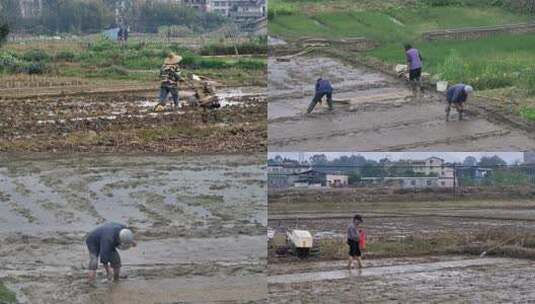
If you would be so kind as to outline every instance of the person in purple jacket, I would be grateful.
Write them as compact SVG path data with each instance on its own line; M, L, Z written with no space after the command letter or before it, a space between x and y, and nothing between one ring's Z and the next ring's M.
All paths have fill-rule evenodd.
M309 105L307 109L307 114L311 113L318 102L321 102L322 99L325 95L327 98L327 100L329 111L332 111L333 109L332 95L333 89L331 84L328 80L320 78L316 81L315 90L315 95L313 99Z
M419 50L413 47L409 44L405 45L406 56L409 72L409 79L412 91L415 97L418 97L418 91L422 92L421 75L422 75L423 59Z

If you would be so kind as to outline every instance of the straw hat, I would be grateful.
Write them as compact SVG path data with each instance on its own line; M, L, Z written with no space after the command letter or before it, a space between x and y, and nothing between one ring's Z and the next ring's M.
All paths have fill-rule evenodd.
M171 53L165 58L164 63L164 64L169 65L178 64L181 60L182 62L182 57L173 53Z

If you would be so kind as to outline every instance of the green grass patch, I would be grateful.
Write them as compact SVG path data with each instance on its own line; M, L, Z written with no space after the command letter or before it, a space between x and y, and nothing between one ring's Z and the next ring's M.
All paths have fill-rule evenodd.
M0 281L0 303L5 304L16 304L17 302L16 296L15 293L10 290Z
M461 82L471 84L478 90L494 89L514 86L526 88L530 95L535 94L535 89L531 89L535 81L535 54L531 51L535 46L535 36L526 34L513 36L505 35L470 41L440 41L420 43L415 44L420 50L424 59L425 71L440 75L440 78L455 83ZM406 62L402 43L390 43L366 53L371 56L392 64Z
M535 107L524 107L520 112L521 117L522 117L525 119L535 122Z
M340 7L325 9L318 8L308 13L303 9L296 9L294 2L277 1L271 10L275 11L280 7L294 7L287 13L281 13L273 15L268 26L271 35L292 38L297 38L303 36L326 37L358 37L362 36L382 42L391 42L409 39L413 40L418 39L423 32L441 29L488 26L525 22L528 17L516 15L501 8L485 6L478 7L452 6L413 6L395 7L378 10L344 9ZM330 1L331 6L344 1Z
M158 80L159 69L168 53L172 51L179 54L183 57L182 66L188 71L199 74L199 70L218 71L229 69L236 69L246 72L259 71L267 68L266 58L204 57L175 43L132 42L125 46L106 40L97 40L81 50L62 50L56 51L44 49L32 49L24 51L11 50L0 52L0 72L7 73L56 74L60 76L126 80L154 81ZM242 49L255 53L267 53L267 47L262 48L261 44L265 42L261 39L254 39L241 45ZM224 52L228 49L219 49L213 44L208 50L216 53L220 51Z

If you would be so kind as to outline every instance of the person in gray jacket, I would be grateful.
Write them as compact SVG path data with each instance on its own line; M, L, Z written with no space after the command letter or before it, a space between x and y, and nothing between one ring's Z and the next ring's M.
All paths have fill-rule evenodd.
M348 225L347 232L347 243L349 247L349 252L348 269L351 270L354 262L358 264L359 268L362 268L361 251L360 252L359 240L360 242L359 226L363 221L361 216L357 214L353 218L353 222Z
M116 223L106 223L99 226L89 233L86 239L86 243L90 257L88 278L90 283L94 283L96 276L96 271L98 267L98 257L106 270L108 280L111 280L113 275L114 282L119 280L121 264L121 260L117 249L126 250L137 245L133 238L133 232L124 225Z

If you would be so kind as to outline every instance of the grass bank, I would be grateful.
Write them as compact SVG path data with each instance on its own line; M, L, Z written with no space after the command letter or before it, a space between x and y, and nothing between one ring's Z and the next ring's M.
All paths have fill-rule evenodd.
M367 247L363 252L364 256L368 258L379 258L410 257L432 255L464 254L480 256L485 251L487 256L500 256L516 258L520 258L535 259L535 235L532 233L523 233L519 234L511 231L486 230L474 235L467 236L448 234L444 233L431 239L424 239L420 238L415 234L399 240L372 240L368 242ZM319 249L319 256L314 256L313 259L320 260L346 260L348 248L345 240L337 238L330 238L317 240ZM271 241L268 244L268 255L271 261L276 261L277 252L281 245Z
M423 32L441 29L499 25L503 24L525 22L527 18L498 7L486 6L475 7L471 6L432 6L423 4L419 5L403 5L385 4L381 5L347 4L345 0L337 1L299 1L275 0L270 3L270 21L268 25L270 35L293 39L303 36L326 37L338 38L343 37L368 37L383 43L388 42L398 42L402 40L417 39Z
M14 304L18 303L16 297L15 293L10 290L0 281L0 303L5 304Z
M77 43L71 47L66 46L61 49L34 48L24 49L8 46L0 52L0 73L7 74L15 74L19 73L52 75L63 77L71 77L143 81L158 80L159 69L166 55L171 51L180 54L183 58L182 65L186 71L201 74L201 72L217 77L224 81L229 78L239 81L244 81L248 79L244 74L250 73L254 77L263 78L267 67L265 55L261 55L262 48L251 42L242 48L249 49L256 54L250 57L237 57L231 56L213 57L203 56L176 43L148 43L144 42L130 43L123 47L116 43L105 40L99 40L83 46ZM225 53L228 49L224 46L211 45L206 49L214 54Z

